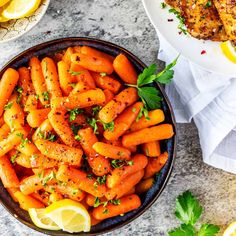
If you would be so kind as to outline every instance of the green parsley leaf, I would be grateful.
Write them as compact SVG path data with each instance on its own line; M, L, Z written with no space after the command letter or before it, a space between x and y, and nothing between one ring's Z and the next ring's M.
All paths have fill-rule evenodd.
M98 134L98 130L97 121L95 118L87 118L87 123L94 128L93 129L93 130L95 134Z
M157 69L157 65L156 64L152 64L152 65L144 69L142 73L140 74L139 74L137 82L138 87L140 87L147 84L152 83L155 79L155 73Z
M44 96L44 101L49 101L49 92L46 91L42 93L43 98Z
M32 156L31 154L30 161L33 161L37 159L38 158L38 154L33 154Z
M93 116L97 116L97 115L101 109L103 107L99 106L96 106L92 108L92 114Z
M195 234L194 227L191 225L182 224L181 226L170 231L168 233L169 236L195 236Z
M4 106L4 110L10 109L12 107L13 103L14 102L10 102L8 103Z
M10 160L12 164L16 162L15 161L18 156L20 152L18 151L12 156L11 156Z
M202 213L202 209L203 210L198 200L194 197L190 191L186 191L176 199L176 205L175 214L178 219L184 223L194 225L200 217Z
M169 12L175 14L175 15L179 21L178 29L180 29L185 35L187 34L187 30L185 24L185 19L181 16L180 12L173 8L169 9Z
M98 197L96 197L95 200L93 207L95 207L95 208L99 206L100 206L101 203Z
M47 175L44 179L43 177L42 184L44 186L50 181L57 178L56 177L56 176L54 172L52 170L49 175Z
M110 204L111 203L114 205L120 205L121 201L120 203L120 199L112 199L114 200L110 200Z
M77 83L70 83L70 85L72 88L76 88L75 87Z
M162 9L166 8L167 4L164 2L161 3L161 7Z
M129 161L126 161L127 165L132 166L134 164L133 160Z
M29 143L29 139L27 138L24 139L22 138L20 146L22 148L24 148L27 143Z
M77 189L73 189L72 192L73 195L76 195L77 194L79 190Z
M77 135L78 131L82 128L80 127L82 126L75 124L72 123L70 126L70 127L72 130L74 135Z
M40 99L39 98L39 95L37 95L39 94L35 95L36 100Z
M212 6L212 1L210 0L205 4L204 8L206 9Z
M109 210L108 209L104 209L102 213L104 214L108 214L109 212Z
M70 70L69 69L69 73L73 76L76 76L82 74L82 71L78 72Z
M141 118L143 116L147 119L145 120L150 120L150 117L148 115L148 111L146 107L142 107L139 112L136 119L136 122L138 122Z
M89 179L93 179L93 175L91 174L87 174L87 178Z
M107 73L103 72L102 73L101 71L100 76L103 77L107 76Z
M113 168L119 168L123 166L124 165L122 160L115 159L111 161L111 164Z
M114 121L110 121L112 122L106 123L102 122L104 130L114 131Z
M77 135L73 138L75 138L75 140L80 141L81 140L81 136L79 135Z
M134 107L132 109L133 114L134 113L135 113L137 109Z
M18 105L19 104L21 100L22 96L23 88L18 86L16 87L16 91L18 94L16 101Z
M106 183L106 175L102 176L97 177L97 178L96 180L98 184L101 185Z
M40 138L45 140L52 141L53 142L57 140L57 136L51 132L45 132L43 133L40 128L39 131L37 134Z
M210 224L202 224L200 229L197 235L198 236L214 236L219 232L220 228L218 226Z
M84 111L84 110L77 108L74 109L69 111L69 120L70 122L75 120L77 116L78 115L83 113Z

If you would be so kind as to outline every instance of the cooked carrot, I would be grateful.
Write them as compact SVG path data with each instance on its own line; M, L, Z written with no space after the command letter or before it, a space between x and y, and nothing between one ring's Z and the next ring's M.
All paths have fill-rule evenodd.
M42 154L52 159L63 162L68 163L72 165L81 166L82 156L83 153L81 149L69 147L65 145L56 143L46 140L41 139L37 139L35 142L35 144Z
M68 97L58 98L56 98L51 101L51 104L52 108L59 107L64 107L67 109L83 108L93 106L93 105L97 105L103 103L105 100L105 96L102 90L100 89L93 89L84 92L77 95L72 95Z
M130 175L124 180L119 184L111 189L107 190L106 194L105 192L105 197L109 200L114 199L114 198L118 199L122 196L123 196L135 186L142 178L144 174L144 170L140 170L135 173Z
M71 57L74 52L74 51L72 47L68 47L63 57L62 58L63 61L70 65L71 61Z
M125 147L130 150L131 153L136 153L137 151L137 146L134 145L132 146Z
M102 221L100 220L95 219L91 213L90 212L91 226L94 226L100 223Z
M36 95L34 95L30 94L27 98L24 108L25 113L26 112L29 112L31 110L36 110L38 105L38 101Z
M17 199L19 203L21 208L27 211L28 210L31 208L43 208L45 207L44 204L34 198L30 196L24 195L22 192L18 191L14 194Z
M38 192L35 192L29 195L28 196L32 197L37 200L39 201L46 206L50 205L49 204L49 197L47 193L47 195L44 193L39 194Z
M74 120L70 121L70 123L76 124L80 126L82 126L86 124L87 124L86 121L86 119L84 115L82 114L78 114Z
M47 157L39 153L35 154L30 157L30 162L31 168L37 168L46 169L58 166L59 162L55 160Z
M131 194L133 195L126 196L120 199L120 203L117 205L110 203L108 203L105 207L101 205L101 206L98 207L93 209L92 214L93 215L95 219L102 220L116 216L127 213L128 212L138 208L141 206L141 201L137 194Z
M112 93L116 94L119 90L121 86L120 82L110 76L106 75L104 75L101 73L92 72L92 75L94 79L97 86L102 89L107 89L111 91Z
M62 182L67 183L69 179L68 178L67 172L68 170L68 165L66 164L61 164L58 169L57 173L56 174L56 179Z
M0 131L0 141L4 140L3 139L7 138L8 134L9 134L10 130L9 126L5 123L1 126Z
M47 57L45 57L42 61L41 63L43 75L45 79L46 83L46 86L51 98L62 97L62 93L60 87L58 75L56 66L54 62L51 58Z
M102 176L110 172L111 169L110 164L108 159L101 155L97 154L95 150L92 148L95 143L99 141L98 140L91 127L87 127L89 128L81 129L78 132L79 137L80 135L80 143L85 153L88 157L87 159L90 166L95 174L99 176Z
M77 54L73 54L71 58L72 62L76 62L77 63L81 66L89 70L96 72L101 72L105 73L110 74L113 72L113 66L111 62L109 60L102 57L93 56L87 55L80 53L75 53Z
M30 156L25 155L22 153L18 153L16 158L15 161L17 164L26 168L31 168L31 165Z
M135 84L137 83L137 79L138 77L134 67L133 66L127 57L123 54L119 54L114 60L113 62L113 66L115 71L124 82L128 84Z
M49 100L45 96L46 93L47 95L47 89L45 80L43 74L40 61L39 60L37 57L32 57L29 62L29 64L31 68L31 77L34 89L35 89L36 94L38 97L42 105L45 105L49 104Z
M81 52L81 46L75 46L74 45L73 50L76 54L77 52Z
M138 183L135 187L135 191L137 194L141 194L147 192L154 184L154 178L150 178L146 179Z
M113 188L113 187L118 185L123 179L124 181L126 177L136 172L145 168L148 163L148 161L147 157L141 154L136 154L132 159L131 165L123 166L124 167L114 169L111 173L111 175L108 175L107 178L106 183L109 188Z
M130 151L126 148L118 146L116 146L109 144L101 142L97 142L92 146L95 151L101 155L114 159L127 160L129 160L131 155Z
M108 123L112 121L127 107L131 105L136 101L138 100L137 90L134 88L128 88L123 90L117 95L108 103L101 109L99 113L99 117L103 122Z
M159 156L160 157L150 159L148 164L145 169L144 179L146 179L153 176L155 174L159 172L163 167L166 163L168 159L168 154L169 153L165 152L164 153Z
M144 117L144 115L138 122L134 121L130 128L130 130L131 132L146 128L147 128L151 126L155 125L164 121L165 119L165 117L163 111L159 109L157 109L148 112L148 116L149 118Z
M48 118L53 128L58 135L67 146L72 147L78 146L78 141L76 140L72 130L69 125L69 124L66 120L65 115L67 111L65 109L59 108L54 108L56 109L52 109L48 115Z
M38 151L38 150L34 144L35 143L33 143L29 140L27 138L27 142L26 140L22 146L22 144L16 147L17 150L25 155L31 156L32 155L39 152Z
M127 196L135 193L135 187L133 187L121 196L119 197Z
M94 205L96 201L96 197L90 194L87 194L85 198L86 203L90 206L94 206ZM100 198L99 197L100 202L105 202L108 200L104 197Z
M49 200L51 203L56 202L63 199L63 198L62 194L55 192L51 193L49 196Z
M80 72L84 70L85 70L85 68L79 65L75 62L72 62L70 66L70 70L71 74L76 74L72 76L73 80L73 82L76 82L77 80L77 75L75 75L80 73L72 73L75 72Z
M0 177L5 188L15 188L19 187L19 181L15 171L13 167L10 162L9 158L5 155L0 157Z
M103 90L105 97L105 101L100 104L97 104L103 106L104 106L114 98L114 95L110 90L106 89L104 90Z
M27 121L29 125L33 128L36 128L41 125L42 122L46 119L47 119L48 115L50 111L50 108L45 108L43 109L31 110L27 116Z
M8 192L12 199L16 202L18 202L18 201L14 194L18 191L19 191L19 188L6 188Z
M2 115L4 110L4 106L7 104L10 97L18 81L19 77L19 73L15 70L11 68L8 68L4 73L0 81L0 92L1 96L0 103L0 118Z
M137 145L145 143L154 141L167 139L171 138L174 134L173 127L171 124L162 124L160 125L151 127L140 130L127 134L122 137L122 143L126 148L126 146Z
M116 140L126 132L130 127L133 122L136 118L139 113L140 109L143 107L143 103L141 102L136 102L136 103L129 107L125 110L115 119L114 124L114 129L113 131L109 130L105 130L103 134L106 139L109 140Z
M47 137L47 134L52 131L53 131L53 128L49 120L47 118L46 120L41 123L41 124L36 130L32 137L33 142L34 141L39 138L41 138L42 134L46 137Z
M114 59L114 57L110 55L103 52L97 50L91 47L87 46L82 46L79 51L77 49L77 52L82 52L80 53L92 56L101 57L107 59L112 62Z
M154 142L150 142L142 144L142 148L145 155L151 157L156 157L160 155L161 153L160 145L159 141L152 141Z

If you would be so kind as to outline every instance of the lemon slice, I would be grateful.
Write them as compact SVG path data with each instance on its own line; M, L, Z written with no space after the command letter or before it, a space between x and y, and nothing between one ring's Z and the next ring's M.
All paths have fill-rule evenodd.
M0 0L0 7L1 7L8 3L10 0Z
M5 18L12 19L17 19L29 16L30 15L39 7L41 0L12 0L9 4L4 10L2 14Z
M88 212L84 206L80 203L69 199L64 199L53 203L45 209L45 214L52 220L63 230L71 233L84 231L85 232L89 232L91 227L91 223L90 216Z
M236 47L234 47L230 41L225 41L227 42L222 42L220 46L221 46L222 51L227 58L231 61L236 64Z
M3 22L9 21L9 19L4 17L3 15L2 17L2 14L3 10L5 9L0 7L0 23ZM1 3L1 2L0 1L0 3Z
M45 214L45 208L40 209L30 208L28 211L31 218L33 222L37 227L50 230L60 230L60 226L59 228L58 225L56 225L54 221L53 221L48 217Z
M233 222L233 224L232 222L224 232L223 236L236 236L236 222Z

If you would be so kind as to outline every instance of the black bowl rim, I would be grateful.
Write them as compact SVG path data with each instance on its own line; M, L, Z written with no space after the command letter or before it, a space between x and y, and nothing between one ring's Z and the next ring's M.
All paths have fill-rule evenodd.
M160 89L163 96L170 112L171 117L170 117L173 123L175 133L174 138L173 149L173 153L172 160L165 179L161 187L155 197L148 203L146 207L131 218L124 222L120 223L112 228L109 227L97 233L96 232L78 233L80 234L74 233L70 234L70 233L65 232L59 235L79 235L77 236L90 235L90 236L101 235L113 231L122 227L130 223L136 219L149 209L156 201L163 191L166 186L168 182L173 169L174 164L176 156L177 131L175 118L172 106L162 86L159 86L158 89ZM92 42L100 44L104 44L109 47L114 48L126 53L130 57L138 63L143 68L147 67L147 65L141 61L138 57L126 49L118 45L105 40L98 39L91 37L63 37L65 38L60 38L44 42L31 47L23 51L15 56L3 66L0 70L0 74L4 73L7 68L20 57L27 53L34 51L39 49L37 48L47 47L51 45L65 41L85 41ZM0 197L0 204L15 218L20 222L32 229L38 232L43 233L47 235L57 235L55 231L45 230L38 227L32 223L28 223L28 222L20 218L11 211Z

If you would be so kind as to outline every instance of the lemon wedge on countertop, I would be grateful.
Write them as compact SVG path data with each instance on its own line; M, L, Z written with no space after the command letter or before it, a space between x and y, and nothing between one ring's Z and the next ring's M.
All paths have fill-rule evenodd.
M225 231L224 230L223 236L236 236L236 222L232 222L234 223L231 223Z
M0 0L0 7L1 7L8 3L10 0Z
M225 41L227 42L222 42L220 46L221 46L221 49L224 55L232 62L236 64L236 47L234 47L232 43L229 41Z

